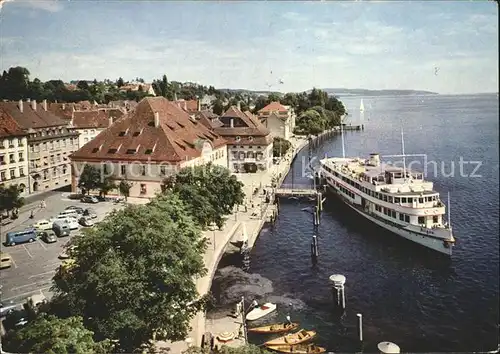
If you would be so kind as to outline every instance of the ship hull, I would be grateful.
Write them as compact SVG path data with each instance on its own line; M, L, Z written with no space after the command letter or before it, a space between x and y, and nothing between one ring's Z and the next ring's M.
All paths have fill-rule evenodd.
M396 235L418 244L432 250L447 256L452 256L452 247L450 244L447 248L445 245L444 240L429 237L421 233L408 230L407 229L393 226L375 218L347 201L334 187L328 185L327 190L334 195L341 201L351 209L369 221Z

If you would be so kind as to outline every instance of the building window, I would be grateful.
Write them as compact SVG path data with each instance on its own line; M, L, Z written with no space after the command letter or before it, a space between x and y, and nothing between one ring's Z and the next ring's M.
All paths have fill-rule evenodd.
M140 184L140 193L142 194L146 194L147 192L146 184Z
M43 173L43 179L46 180L48 179L48 170L44 170Z
M14 146L14 140L12 139L10 140L9 141L9 148L15 147Z
M24 170L22 167L18 170L20 171L20 176L22 176L20 177L25 176L24 171Z
M84 143L86 143L90 140L89 139L85 137L84 139Z
M14 163L15 162L14 155L15 154L9 154L9 161L10 163Z
M126 173L126 167L125 165L121 165L121 175L125 175Z
M15 171L16 170L12 169L10 171L10 178L13 179L15 178Z
M166 174L166 166L160 166L160 175L165 176Z
M235 139L235 141L239 142L241 140L240 136L236 136Z
M63 172L63 174L66 174L67 172L67 166L65 165L62 166Z
M57 175L57 169L55 166L52 171L52 174L55 178Z
M145 176L146 174L146 167L147 166L143 165L141 167L141 172L142 176Z
M436 215L434 215L433 218L433 223L435 223L435 224L439 222L439 217Z
M24 161L23 154L21 151L19 154L19 161Z
M108 166L105 164L103 164L103 173L107 175L108 173Z
M1 172L0 173L0 178L2 181L6 180L6 176L4 171L3 171Z
M418 224L420 225L425 224L425 217L421 216L419 216L418 219Z

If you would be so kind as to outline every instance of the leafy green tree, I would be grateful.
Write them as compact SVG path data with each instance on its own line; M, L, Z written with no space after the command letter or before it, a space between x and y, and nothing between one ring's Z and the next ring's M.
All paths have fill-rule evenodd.
M82 80L77 83L77 88L81 90L89 90L89 86L87 82Z
M75 262L70 272L58 272L54 278L55 301L65 302L72 316L83 316L85 326L94 332L98 340L107 338L117 340L121 351L130 352L148 342L155 334L157 339L178 340L185 338L189 329L189 322L198 311L204 308L205 303L199 299L194 278L206 275L202 255L206 249L205 239L201 237L201 230L190 216L181 200L175 196L160 195L152 200L148 205L127 207L112 214L96 228L87 231L84 237L75 237L71 243L76 246L72 256Z
M273 156L276 157L284 156L289 150L292 146L291 142L283 138L279 137L274 137L273 142Z
M130 182L126 180L121 180L118 186L118 189L121 194L125 197L125 201L127 201L127 200L130 195L130 190L133 186L133 183Z
M311 134L318 134L324 131L326 127L326 122L322 116L316 110L308 110L298 117L296 124L296 128L295 133L300 134L306 135Z
M7 187L0 185L0 211L2 215L6 212L14 211L22 207L25 202L24 198L20 196L22 192L21 188L17 185L11 185Z
M216 99L213 103L212 108L213 113L217 114L218 115L222 115L222 114L224 111L224 106L221 100L220 99Z
M117 186L112 178L108 176L106 176L99 185L99 191L101 196L106 197L109 192L115 189L117 189Z
M93 166L88 164L85 164L84 168L80 176L78 183L78 188L82 189L82 194L86 194L92 190L95 190L99 188L101 184L101 174L100 170Z
M221 166L210 164L180 170L175 177L166 183L167 192L172 192L178 194L181 199L187 204L192 215L194 215L203 227L214 221L218 227L222 227L224 223L224 216L229 215L232 211L235 205L243 204L244 193L242 189L243 185L237 178L230 173L228 169Z
M110 341L95 342L93 338L93 332L85 328L81 317L71 317L63 319L50 315L42 314L37 318L26 326L16 331L9 332L3 341L4 348L9 351L19 353L40 353L61 354L78 353L76 354L99 353L109 353L113 349Z
M116 86L119 88L123 86L124 86L124 82L123 78L119 77L119 78L116 82Z

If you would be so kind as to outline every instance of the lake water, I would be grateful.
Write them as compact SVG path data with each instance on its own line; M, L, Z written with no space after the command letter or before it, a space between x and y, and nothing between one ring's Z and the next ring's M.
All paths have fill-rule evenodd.
M219 302L218 309L210 311L209 316L218 316L226 306L233 305L242 294L249 300L270 301L278 304L278 311L255 324L283 321L288 314L305 328L319 331L316 343L336 352L352 352L361 349L356 339L356 313L363 313L364 339L363 350L374 352L379 341L391 341L399 345L404 352L467 352L497 349L499 337L499 231L498 126L499 108L497 95L440 96L363 97L365 112L360 115L360 97L341 98L349 112L348 122L364 124L364 131L344 133L346 156L365 156L373 152L388 155L401 153L401 127L404 131L406 154L420 154L426 156L406 158L414 168L425 172L446 203L448 191L451 196L451 221L457 241L452 258L447 258L392 235L362 220L332 197L328 195L318 232L314 233L311 215L300 210L310 205L307 201L282 199L279 218L273 227L267 226L261 233L251 253L250 269L246 272L230 265L239 265L239 260L229 257L222 260L212 290ZM335 314L328 277L333 274L345 275L346 311L343 315ZM285 183L310 183L303 170L309 153L306 148L299 154ZM341 138L337 136L325 142L312 154L321 158L325 155L342 156ZM310 242L313 234L317 234L319 241L319 260L314 266L310 257ZM258 345L268 338L251 335L250 341Z

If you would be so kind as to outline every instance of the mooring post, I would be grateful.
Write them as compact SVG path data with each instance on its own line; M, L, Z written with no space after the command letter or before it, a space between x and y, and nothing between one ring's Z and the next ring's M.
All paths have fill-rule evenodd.
M358 340L361 342L363 342L363 337L362 320L362 314L358 313L357 316L357 326Z
M377 346L381 354L395 354L400 353L400 347L395 344L394 343L385 341L386 342L380 342Z
M311 256L315 258L318 257L319 253L318 252L318 247L317 236L315 235L313 235L311 245Z
M314 209L314 213L316 216L315 221L316 219L316 224L314 225L319 226L320 222L320 215L318 206L315 206Z
M335 274L329 277L330 281L332 284L332 289L335 305L342 310L346 309L345 308L345 295L344 286L346 279L346 277L342 275L338 274Z

